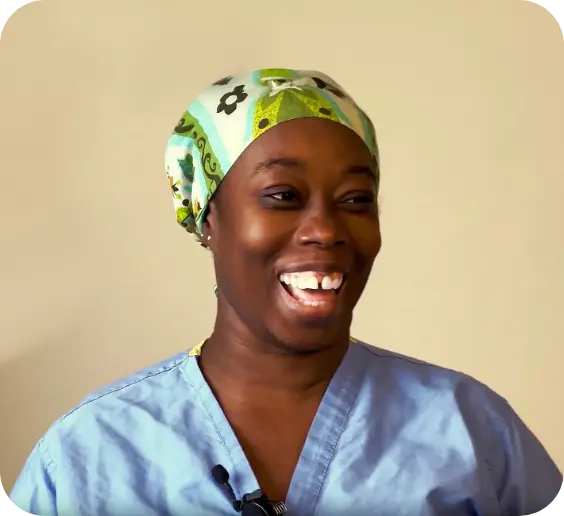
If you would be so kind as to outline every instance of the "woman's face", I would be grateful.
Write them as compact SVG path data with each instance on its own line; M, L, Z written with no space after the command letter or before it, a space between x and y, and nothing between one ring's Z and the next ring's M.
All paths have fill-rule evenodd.
M266 132L249 146L227 175L211 207L205 228L214 254L217 283L220 293L220 303L227 304L221 312L255 336L275 343L281 350L310 352L319 350L348 335L354 308L362 293L381 245L373 159L362 140L351 130L337 123L319 119L299 119L280 124Z

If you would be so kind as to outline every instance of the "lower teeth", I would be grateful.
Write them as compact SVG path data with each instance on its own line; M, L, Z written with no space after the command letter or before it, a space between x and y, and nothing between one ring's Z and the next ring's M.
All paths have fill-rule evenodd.
M301 304L308 306L318 307L324 305L328 302L325 300L314 300L304 299L296 295L294 295L289 291L288 286L282 283L281 282L282 287L286 290L291 297Z

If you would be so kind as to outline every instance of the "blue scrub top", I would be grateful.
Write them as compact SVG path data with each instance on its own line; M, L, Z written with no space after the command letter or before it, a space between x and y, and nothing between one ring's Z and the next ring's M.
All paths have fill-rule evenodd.
M286 498L289 516L377 515L382 516L513 516L535 513L549 505L563 485L562 475L536 438L502 397L466 375L354 341L328 388L311 427ZM220 463L230 472L230 481L238 498L259 488L256 479L232 429L198 366L197 351L178 355L109 386L91 396L53 424L31 453L11 494L12 501L23 510L41 516L226 516L236 514L224 489L212 480L210 469Z

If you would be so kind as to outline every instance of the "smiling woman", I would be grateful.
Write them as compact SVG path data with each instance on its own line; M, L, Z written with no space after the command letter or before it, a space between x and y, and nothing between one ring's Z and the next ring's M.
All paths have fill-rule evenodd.
M209 208L203 227L203 235L214 255L219 295L219 314L216 332L233 337L234 328L256 328L252 333L235 336L246 342L260 335L260 342L275 345L278 351L318 350L324 347L332 350L335 338L347 343L353 309L361 295L380 245L377 203L377 164L361 138L347 127L330 120L315 118L302 118L280 124L262 135L242 153L226 176ZM209 348L215 345L212 337Z
M11 495L21 509L40 515L228 515L236 511L249 514L337 515L506 516L530 514L545 508L556 496L563 478L544 448L503 398L469 376L363 344L350 336L352 318L382 244L377 202L381 172L373 123L337 83L322 73L272 68L218 80L191 103L170 138L166 152L166 166L178 222L212 253L217 281L217 315L211 336L196 347L99 391L54 424L32 452Z

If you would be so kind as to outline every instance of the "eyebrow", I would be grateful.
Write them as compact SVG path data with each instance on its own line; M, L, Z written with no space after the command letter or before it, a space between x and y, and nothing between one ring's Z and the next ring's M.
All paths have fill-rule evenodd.
M296 158L284 157L279 157L266 160L257 164L253 173L256 174L268 171L278 167L283 168L298 169L305 170L306 164L304 161ZM368 175L374 180L376 175L375 171L371 166L363 165L354 165L346 167L343 171L343 174L353 174Z

